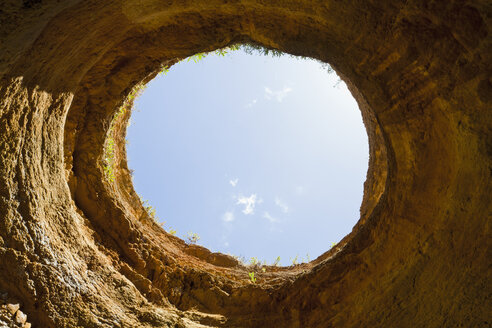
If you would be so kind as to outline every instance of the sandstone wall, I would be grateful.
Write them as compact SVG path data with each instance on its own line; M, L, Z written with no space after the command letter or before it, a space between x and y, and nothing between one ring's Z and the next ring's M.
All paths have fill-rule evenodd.
M5 0L0 9L0 293L18 301L34 327L490 327L491 289L492 147L492 6L488 0L383 1L363 0L117 0L113 1L79 0ZM292 54L312 57L330 63L348 84L361 109L370 140L370 160L360 221L341 243L310 263L288 268L271 268L257 274L257 284L250 283L247 269L232 258L184 242L167 234L147 216L133 189L126 163L124 143L126 113L110 128L113 117L134 85L150 80L160 68L195 53L212 50L235 43L251 41ZM116 142L115 182L106 180L103 170L103 149L110 131Z

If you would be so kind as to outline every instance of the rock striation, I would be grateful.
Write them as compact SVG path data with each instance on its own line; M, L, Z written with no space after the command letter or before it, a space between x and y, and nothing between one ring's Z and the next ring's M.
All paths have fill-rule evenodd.
M492 7L489 0L382 1L290 0L117 0L113 1L79 0L6 0L0 10L0 291L17 301L0 307L0 325L32 327L490 327L492 264L491 232L492 206ZM134 191L126 163L124 139L129 112L112 120L134 86L153 78L161 68L198 52L209 51L240 42L251 42L296 55L312 57L330 63L348 85L361 110L370 141L370 161L359 223L338 245L310 263L286 268L270 267L256 273L256 283L251 283L248 273L255 268L244 267L233 258L190 244L164 232L148 215ZM114 138L114 182L104 178L104 149L108 138ZM14 314L7 312L17 304Z

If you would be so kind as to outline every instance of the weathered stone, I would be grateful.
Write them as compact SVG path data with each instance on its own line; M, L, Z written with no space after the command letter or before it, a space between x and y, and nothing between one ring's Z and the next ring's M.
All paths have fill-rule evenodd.
M7 304L7 309L10 314L13 315L19 310L20 306L19 304Z
M19 324L24 324L27 320L27 315L25 314L20 310L18 310L15 315L15 322Z
M490 323L492 151L491 79L492 73L492 11L489 0L384 1L334 0L198 0L194 1L118 0L113 1L47 0L39 1L6 1L0 14L0 289L20 301L34 327L213 327L487 327ZM111 132L116 144L114 182L104 179L103 151L111 121L132 86L155 76L160 68L198 52L208 51L246 40L297 55L310 56L330 63L347 83L361 109L370 142L370 160L359 222L340 244L310 263L290 268L273 268L255 274L257 284L249 282L248 270L233 259L184 242L167 234L149 218L133 188L125 156L125 128L130 112L120 115Z

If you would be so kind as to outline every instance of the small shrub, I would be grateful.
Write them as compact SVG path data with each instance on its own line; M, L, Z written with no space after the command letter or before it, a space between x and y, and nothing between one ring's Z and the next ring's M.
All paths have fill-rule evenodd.
M125 114L127 110L131 110L132 105L135 100L145 89L145 85L143 83L139 83L134 86L122 104L113 118L111 122L110 128L108 130L108 135L105 142L103 160L103 170L107 180L110 182L114 182L115 178L114 170L115 162L115 142L113 134L115 124L121 116Z
M298 264L298 255L296 255L296 256L292 261L292 265L294 266Z
M160 70L158 74L159 75L167 75L167 74L169 71L169 66L165 65L162 65Z
M255 266L259 264L259 261L257 257L252 257L249 262L251 266Z
M146 200L142 202L142 204L144 208L149 216L151 218L155 221L158 221L158 219L156 216L156 211L154 207L150 205L149 206L148 200Z
M188 232L187 238L187 242L190 244L196 244L200 238L198 234L190 232Z

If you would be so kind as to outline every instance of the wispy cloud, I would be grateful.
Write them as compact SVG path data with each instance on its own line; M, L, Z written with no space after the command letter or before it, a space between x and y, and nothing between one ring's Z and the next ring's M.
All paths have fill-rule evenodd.
M276 205L280 208L283 213L287 213L289 212L289 208L288 204L281 200L280 198L276 197L275 200L275 205Z
M254 99L243 107L248 108L250 108L254 106L254 104L255 106L258 100L256 99Z
M272 216L271 215L269 212L264 212L262 217L266 219L272 223L280 221L278 219Z
M239 179L237 177L236 179L230 180L229 182L233 188L234 187L237 185Z
M276 91L271 90L269 87L265 87L264 89L265 93L265 98L269 100L274 99L276 99L278 102L282 102L283 100L287 95L289 93L292 91L292 88L285 86L282 90Z
M223 214L222 219L225 222L230 222L234 221L235 217L233 212L229 211L228 211Z
M305 189L303 186L297 186L296 188L296 192L299 196L300 195L304 194L306 190Z
M257 202L261 203L261 200L258 200L256 194L252 194L248 197L242 196L241 195L237 198L237 202L236 204L240 205L244 205L244 209L242 211L245 215L254 214L254 212L255 206Z

